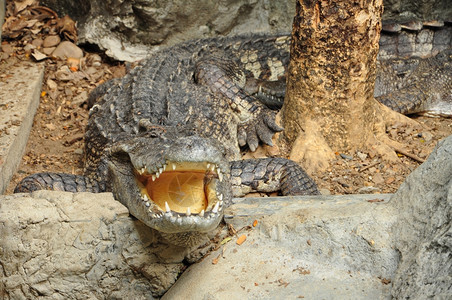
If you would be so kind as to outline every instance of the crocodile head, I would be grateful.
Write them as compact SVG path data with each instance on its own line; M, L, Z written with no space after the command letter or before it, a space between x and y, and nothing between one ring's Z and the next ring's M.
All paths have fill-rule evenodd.
M110 183L115 198L127 206L131 214L150 227L164 233L205 232L213 230L222 219L224 209L232 199L232 189L229 181L230 173L230 167L221 150L213 140L193 136L173 138L141 136L129 139L124 142L117 142L110 150L108 164Z

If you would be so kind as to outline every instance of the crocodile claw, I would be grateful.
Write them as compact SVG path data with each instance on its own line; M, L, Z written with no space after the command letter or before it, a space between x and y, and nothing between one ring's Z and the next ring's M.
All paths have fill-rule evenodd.
M252 153L256 150L258 146L260 141L270 146L273 146L272 138L275 133L283 130L283 128L277 125L275 121L276 113L267 108L262 108L256 117L243 124L239 125L238 132L238 142L240 146L245 146L247 143Z

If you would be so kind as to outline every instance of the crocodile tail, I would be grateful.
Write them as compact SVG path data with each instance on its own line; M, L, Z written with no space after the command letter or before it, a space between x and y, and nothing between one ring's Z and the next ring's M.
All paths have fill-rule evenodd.
M61 173L38 173L25 177L16 187L13 193L30 193L39 190L50 190L74 192L90 192L97 193L99 192L104 192L97 182L90 180L88 177L77 175Z

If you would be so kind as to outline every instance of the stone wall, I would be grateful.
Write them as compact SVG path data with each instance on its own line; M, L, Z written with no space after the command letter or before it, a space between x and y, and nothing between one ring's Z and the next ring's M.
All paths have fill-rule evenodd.
M401 254L401 258L393 284L392 292L395 299L452 299L452 135L439 143L430 155L427 161L410 174L391 200L391 204L399 213L398 220L393 227L392 236L396 248Z
M132 61L142 59L161 47L169 46L185 40L222 35L233 35L241 33L260 32L278 33L291 31L292 21L295 14L295 0L282 1L260 0L211 1L207 0L186 1L182 0L166 1L124 0L82 0L78 1L66 0L43 0L41 3L57 11L60 16L67 14L77 21L79 32L79 42L96 44L110 56L119 60ZM452 20L452 7L449 0L410 1L406 0L384 0L385 10L382 19L412 20L413 18L427 21L438 20Z
M41 2L57 11L60 15L68 14L78 22L80 43L92 43L107 51L108 55L120 60L132 61L146 57L150 51L186 40L221 35L231 35L248 32L286 32L290 30L295 9L295 1L248 0L218 1L201 0L193 1L176 0L172 1L114 0L109 1L97 0L92 1L84 0L75 2L70 0L46 0Z

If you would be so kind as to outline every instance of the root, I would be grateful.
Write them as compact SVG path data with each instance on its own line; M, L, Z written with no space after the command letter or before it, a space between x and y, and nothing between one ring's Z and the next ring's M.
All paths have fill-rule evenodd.
M381 155L383 159L392 162L398 161L398 157L396 153L397 152L422 163L424 160L413 154L409 153L405 146L398 142L390 139L387 135L386 130L387 127L397 123L407 126L410 126L419 130L423 129L422 125L416 121L406 116L392 110L375 100L375 106L376 120L374 128L374 136L368 139L367 145L378 152Z
M290 153L289 158L300 164L308 174L312 174L318 171L325 170L329 167L331 160L335 158L334 153L321 134L315 122L311 121L306 123L306 129L299 134L292 146L292 150Z
M414 128L417 130L423 130L422 125L410 118L394 111L374 100L373 107L373 116L357 116L374 122L373 126L368 127L369 132L365 136L353 138L347 143L350 147L349 152L352 153L359 149L370 149L377 153L382 159L391 163L396 163L400 162L399 153L419 162L425 161L412 153L402 144L389 138L386 129L395 124ZM299 133L293 144L289 153L289 158L297 162L310 174L321 172L329 168L331 161L336 157L331 147L323 136L318 124L312 120L307 120L304 124L303 129Z

